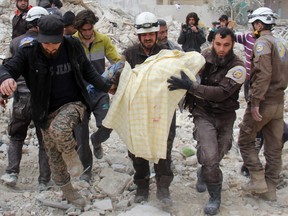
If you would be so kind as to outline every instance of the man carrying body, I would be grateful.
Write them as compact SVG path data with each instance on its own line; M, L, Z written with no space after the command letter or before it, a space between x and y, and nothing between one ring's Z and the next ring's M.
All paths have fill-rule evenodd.
M79 177L84 170L75 149L77 144L73 132L74 128L82 121L84 113L90 106L90 100L84 81L89 82L99 89L107 92L112 86L102 78L88 60L82 47L78 40L69 37L63 37L64 25L62 20L56 15L47 15L39 19L38 26L39 27L38 40L28 44L20 49L12 59L5 64L0 66L0 80L1 84L0 89L2 95L10 96L15 91L17 86L15 81L21 74L25 79L28 87L31 93L31 101L32 117L34 122L41 130L46 151L48 156L54 182L60 187L66 199L73 204L79 207L85 207L85 200L73 187L70 181L70 176Z
M196 141L197 139L197 156L198 160L201 165L197 172L197 181L196 188L198 192L204 192L207 186L210 197L208 202L204 208L205 214L216 215L221 203L221 194L223 177L220 167L220 162L224 156L230 149L232 145L233 133L233 125L236 118L235 110L239 108L238 98L240 89L245 80L246 72L243 61L233 53L234 39L234 34L229 28L220 28L215 32L211 49L207 49L202 53L206 60L206 64L200 74L201 84L190 80L186 74L182 71L181 78L172 77L168 81L170 90L185 89L188 91L186 97L186 104L193 116L193 120L195 127L193 134Z
M126 60L131 66L131 68L134 68L136 64L140 64L144 62L149 56L157 54L163 48L156 43L159 27L157 19L154 14L148 12L144 12L137 16L135 25L137 34L139 39L140 43L128 48L123 54ZM170 194L169 187L172 181L174 176L171 167L171 152L175 135L175 114L171 124L171 125L167 141L167 150L166 159L160 159L158 164L154 164L156 182L157 186L157 191L156 195L158 199L162 201L166 205L172 205L172 200ZM137 186L136 194L134 202L139 203L148 199L149 191L150 170L149 165L149 161L143 158L137 157L129 151L128 153L129 157L133 160L133 166L135 170L134 178L134 182Z

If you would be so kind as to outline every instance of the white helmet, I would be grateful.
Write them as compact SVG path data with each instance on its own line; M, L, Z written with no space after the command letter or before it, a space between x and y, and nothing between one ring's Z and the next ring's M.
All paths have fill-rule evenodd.
M26 21L30 22L36 19L38 19L43 16L48 15L49 15L48 11L44 8L39 6L35 6L31 8L28 12L26 17Z
M159 26L158 21L155 15L149 12L143 12L137 16L136 19L135 26L137 35L138 34L154 32L158 32L159 30Z
M257 9L252 13L252 14L248 16L248 22L251 23L256 22L254 21L259 20L265 24L275 24L275 21L278 17L278 15L274 13L273 12L270 8L266 7L261 7Z

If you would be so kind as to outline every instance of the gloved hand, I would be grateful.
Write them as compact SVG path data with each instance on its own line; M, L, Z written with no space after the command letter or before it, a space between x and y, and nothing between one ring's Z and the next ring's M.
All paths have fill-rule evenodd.
M193 85L193 83L187 75L182 71L181 72L181 79L178 78L174 76L172 76L166 81L169 83L168 88L171 91L179 89L184 89L189 90Z

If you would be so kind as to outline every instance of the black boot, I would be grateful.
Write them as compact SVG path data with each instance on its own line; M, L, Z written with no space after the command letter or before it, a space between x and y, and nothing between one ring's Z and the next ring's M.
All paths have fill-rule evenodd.
M91 141L93 146L93 150L94 156L98 159L99 159L103 158L103 149L101 144L107 140L109 138L112 131L112 129L107 128L103 126L101 126L98 130L91 135Z
M149 193L149 179L134 179L134 182L137 186L136 193L134 201L136 203L140 203L144 201L147 201Z
M221 203L221 195L222 185L221 183L219 184L207 184L207 187L210 197L208 201L208 202L204 208L204 213L210 215L216 215Z
M197 192L201 193L205 192L207 187L205 182L203 181L202 174L202 167L201 167L197 169L197 177L196 188Z
M157 199L158 199L166 206L172 206L173 204L173 202L170 195L169 187L173 179L173 176L161 176L160 178L156 178L157 184L157 190L156 195Z

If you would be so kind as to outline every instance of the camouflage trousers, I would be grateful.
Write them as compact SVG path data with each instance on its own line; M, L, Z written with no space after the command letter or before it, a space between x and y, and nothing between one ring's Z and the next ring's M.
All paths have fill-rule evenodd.
M82 102L72 102L62 106L57 110L49 114L46 125L45 124L45 129L41 129L44 143L47 154L49 158L49 162L52 174L52 178L57 186L61 186L67 184L70 180L70 176L67 170L67 166L62 157L62 152L68 153L74 151L77 145L75 137L73 131L76 126L81 123L86 107Z

